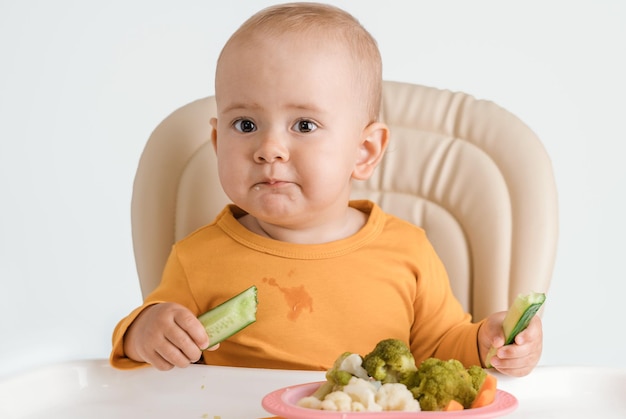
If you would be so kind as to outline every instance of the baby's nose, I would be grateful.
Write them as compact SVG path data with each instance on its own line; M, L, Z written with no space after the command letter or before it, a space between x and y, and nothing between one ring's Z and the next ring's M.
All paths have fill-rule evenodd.
M258 163L272 163L278 161L286 161L289 157L289 153L285 143L276 135L272 136L268 136L262 139L260 144L254 154L254 160Z

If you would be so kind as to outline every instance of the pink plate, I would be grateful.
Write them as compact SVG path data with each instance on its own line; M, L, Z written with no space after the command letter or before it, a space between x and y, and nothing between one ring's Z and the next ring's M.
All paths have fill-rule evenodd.
M269 412L287 419L349 419L353 418L364 419L379 419L383 418L406 419L435 418L455 418L459 417L466 418L481 419L498 417L508 414L517 408L518 402L514 396L504 391L497 390L495 401L488 406L460 411L448 412L384 412L380 413L368 412L339 412L325 411L303 408L296 405L297 401L304 397L312 394L323 382L316 382L283 388L270 393L263 398L262 403L263 408Z

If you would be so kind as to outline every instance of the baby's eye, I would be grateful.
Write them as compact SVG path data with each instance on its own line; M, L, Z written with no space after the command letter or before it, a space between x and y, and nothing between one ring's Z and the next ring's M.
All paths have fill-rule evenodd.
M315 131L318 127L316 123L309 120L298 120L293 127L294 130L301 133L309 133Z
M256 126L254 122L248 119L240 119L238 120L237 120L233 123L233 127L237 130L244 133L248 133L253 132L256 130Z

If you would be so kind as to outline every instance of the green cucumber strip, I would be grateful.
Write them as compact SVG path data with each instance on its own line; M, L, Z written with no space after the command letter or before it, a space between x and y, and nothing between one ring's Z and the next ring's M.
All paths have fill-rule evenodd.
M508 311L503 322L503 329L505 337L505 346L514 342L516 336L527 327L533 317L544 303L546 298L544 293L532 292L526 295L520 294L515 300ZM486 360L486 368L492 367L490 361L497 351L497 349L492 347L488 353Z
M519 295L514 302L508 312L503 322L503 328L505 336L505 344L511 344L517 335L527 327L532 318L537 312L544 302L546 297L543 293L530 292L532 293L525 295Z
M256 321L257 302L257 290L256 286L252 286L244 291L201 315L198 318L205 328L209 338L210 344L209 348L218 344Z

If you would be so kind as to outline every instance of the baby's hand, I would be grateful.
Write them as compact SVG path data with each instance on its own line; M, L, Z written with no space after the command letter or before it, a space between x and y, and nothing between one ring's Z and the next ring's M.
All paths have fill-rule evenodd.
M543 337L541 320L538 316L534 316L527 328L516 336L514 343L504 346L504 333L502 329L502 325L506 312L499 312L488 317L484 324L480 327L478 335L478 342L481 359L484 365L488 351L492 346L498 349L495 356L491 357L491 364L495 369L504 374L512 376L524 376L530 373L538 363L542 352Z
M136 361L149 363L159 370L169 370L175 366L183 368L199 360L202 353L201 348L209 347L209 340L205 329L193 313L185 307L176 303L160 303L145 308L133 322L126 333L124 340L124 350L127 356Z

